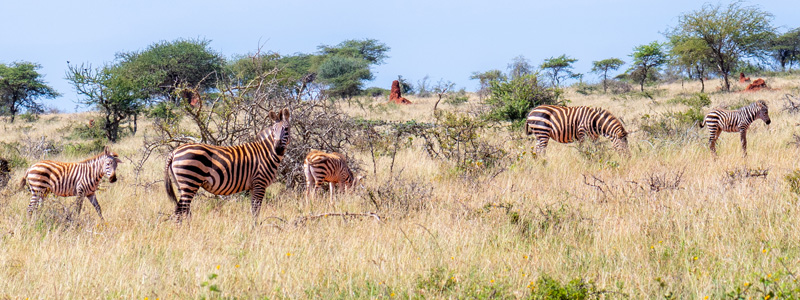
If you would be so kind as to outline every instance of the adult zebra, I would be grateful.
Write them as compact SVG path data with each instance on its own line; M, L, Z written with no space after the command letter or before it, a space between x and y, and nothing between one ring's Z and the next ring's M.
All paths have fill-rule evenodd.
M110 151L106 146L103 152L93 157L77 163L67 163L47 160L36 163L27 169L20 183L20 188L24 188L27 182L32 196L27 211L30 216L44 197L50 193L63 197L78 196L76 200L78 214L80 214L84 197L88 198L95 208L100 218L103 219L100 205L97 201L95 193L103 176L109 177L109 182L113 183L117 180L116 173L117 164L121 162L116 153Z
M727 110L719 108L708 113L700 124L700 128L707 124L710 133L709 142L709 146L712 154L716 156L716 141L722 131L727 132L740 132L740 137L742 145L743 157L747 156L747 144L746 133L751 123L758 119L762 119L768 126L771 122L768 112L767 103L763 100L759 100L749 105L736 110Z
M345 191L357 184L364 176L355 176L347 165L346 157L338 152L328 153L316 150L311 150L305 159L303 167L306 180L306 198L308 202L309 194L313 198L316 194L316 189L325 183L329 183L330 202L333 206L334 183Z
M247 190L251 191L251 212L257 219L266 188L275 180L277 170L290 142L290 113L288 109L283 109L278 113L271 111L268 115L276 122L271 126L261 131L254 142L232 146L218 146L203 144L186 144L174 149L167 159L165 173L165 185L168 196L176 205L175 213L179 221L185 215L190 215L190 204L200 187L215 195L229 195ZM173 179L180 193L180 200L177 199L172 186Z
M571 107L550 105L542 105L533 109L528 115L526 123L526 135L534 135L537 141L535 150L538 156L543 155L548 142L551 138L560 143L570 143L576 140L581 141L588 135L593 141L602 135L612 140L615 148L622 153L628 154L627 133L621 121L605 109L582 106Z

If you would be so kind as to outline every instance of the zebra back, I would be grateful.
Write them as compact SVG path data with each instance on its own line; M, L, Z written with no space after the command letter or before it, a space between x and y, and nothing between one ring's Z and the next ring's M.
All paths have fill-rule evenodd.
M312 150L306 157L304 161L304 167L308 183L306 184L311 184L313 178L313 183L319 184L325 182L343 183L349 187L355 184L356 179L348 166L346 157L340 153L335 152L329 153L317 150Z

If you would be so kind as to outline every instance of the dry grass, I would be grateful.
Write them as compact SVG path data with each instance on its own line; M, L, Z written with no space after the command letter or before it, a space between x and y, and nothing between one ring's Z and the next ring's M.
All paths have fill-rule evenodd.
M767 78L768 84L781 90L742 94L711 93L713 105L765 98L771 107L772 126L756 121L749 133L749 157L741 160L738 134L723 134L718 147L719 159L713 160L706 146L707 131L693 128L694 139L672 143L649 143L635 125L642 115L685 109L681 104L664 104L674 96L699 90L699 84L660 86L664 93L654 98L614 99L609 95L567 94L573 105L602 106L628 123L632 156L626 160L612 153L602 159L589 159L573 145L550 143L545 159L533 160L530 154L531 141L507 142L507 136L494 136L493 141L504 145L515 159L503 173L464 178L449 167L431 159L417 146L398 153L394 174L403 180L390 182L387 157L380 158L377 176L367 177L366 190L374 191L387 186L401 190L404 199L380 199L383 205L377 208L365 190L338 196L337 208L328 207L324 197L306 208L300 191L286 191L277 183L270 188L266 204L256 225L249 212L249 199L242 195L220 199L202 195L192 203L193 219L179 226L166 219L175 208L163 191L163 157L155 155L147 162L137 185L131 163L121 165L117 184L105 183L98 197L108 224L99 224L93 209L84 209L82 216L64 216L75 200L50 197L32 219L24 213L30 196L15 187L24 169L12 170L12 185L2 192L0 208L0 298L171 298L234 297L303 298L482 297L523 298L537 290L537 279L545 274L563 283L577 277L592 282L604 297L656 298L670 296L683 299L722 298L738 291L763 298L770 291L797 289L794 273L800 270L800 208L784 176L798 169L798 147L790 143L799 117L780 110L783 93L798 92L799 78ZM67 123L87 121L90 113L44 116L35 123L1 124L0 133L6 142L44 135L59 142ZM384 120L430 120L434 99L408 98L416 104L403 107L344 107L352 115ZM331 211L358 213L376 211L384 220L367 217L326 217L293 224L299 217ZM142 144L142 132L111 147L122 156L136 158ZM767 176L748 176L750 170L767 170ZM60 155L46 158L73 161L81 158ZM353 153L367 164L366 153Z

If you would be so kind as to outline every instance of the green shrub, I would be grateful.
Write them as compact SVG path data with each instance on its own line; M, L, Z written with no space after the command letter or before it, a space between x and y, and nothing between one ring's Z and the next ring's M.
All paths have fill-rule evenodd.
M465 103L469 100L469 97L464 89L462 87L462 89L454 93L452 93L448 94L444 101L444 103L454 106L458 106Z
M595 84L578 83L574 85L575 88L577 93L584 95L588 95L596 93L600 91L602 87L601 85Z
M548 104L562 104L559 98L564 91L554 88L548 88L538 81L536 75L526 75L507 80L490 82L490 95L485 101L490 107L487 117L492 120L499 120L513 121L525 119L530 111L536 106Z
M7 160L11 168L26 168L30 166L28 161L22 156L21 147L20 142L0 142L0 158L3 158Z
M64 145L64 154L75 157L84 157L88 155L92 155L102 151L106 143L106 139L95 139L88 143L82 143L78 142L74 143L68 143Z
M800 170L794 170L793 172L788 174L784 176L784 180L786 181L789 186L791 192L795 194L800 195Z
M570 300L597 299L603 293L598 290L592 282L588 282L581 278L574 279L564 284L546 275L542 275L531 287L531 294L530 299L545 299Z
M711 104L711 101L707 94L703 93L697 93L689 97L678 97L668 100L667 103L678 104L683 104L692 108L700 108L708 106Z

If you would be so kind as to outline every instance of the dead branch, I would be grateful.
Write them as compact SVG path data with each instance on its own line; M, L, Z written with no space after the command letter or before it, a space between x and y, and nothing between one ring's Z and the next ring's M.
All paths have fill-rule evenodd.
M381 217L375 213L371 212L361 213L352 213L346 212L342 213L330 212L328 213L324 213L306 216L301 216L292 221L292 224L296 227L301 226L307 223L307 222L317 220L322 218L331 217L342 217L342 219L346 221L350 219L353 219L365 217L370 217L380 222L382 221Z

